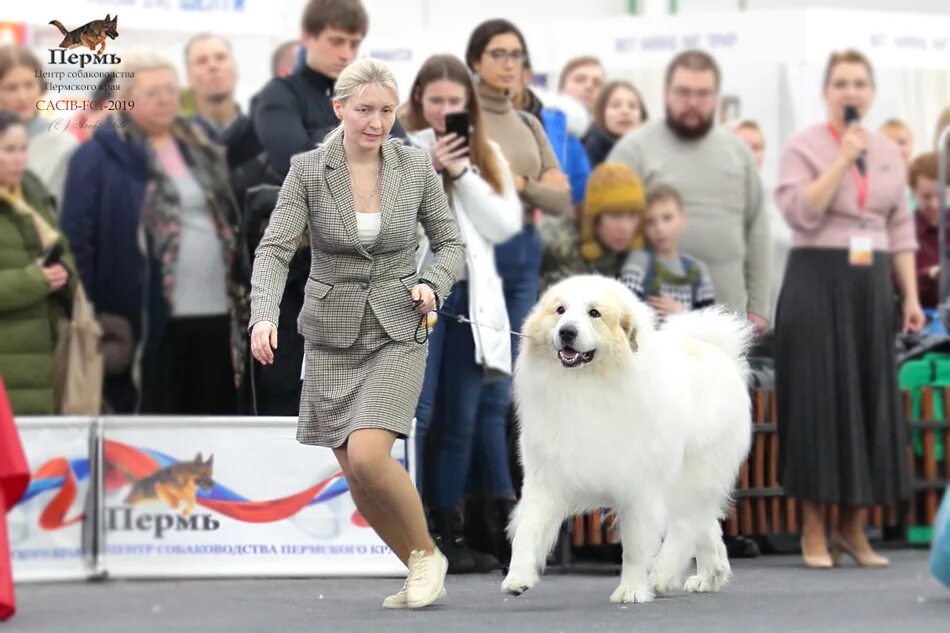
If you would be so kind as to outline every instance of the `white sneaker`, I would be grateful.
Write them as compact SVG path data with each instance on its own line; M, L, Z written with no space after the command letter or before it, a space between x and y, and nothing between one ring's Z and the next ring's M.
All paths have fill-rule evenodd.
M385 598L383 602L383 607L387 609L403 609L408 607L408 602L405 584L402 589L398 593ZM440 599L446 595L446 591L443 587L439 596Z
M444 582L448 567L448 561L436 546L432 554L426 554L420 550L411 552L409 562L409 571L404 590L406 594L406 606L413 609L425 607L446 595ZM392 598L398 598L398 594Z
M403 609L408 607L406 588L407 583L404 583L402 589L396 594L386 597L383 602L383 608L390 609Z

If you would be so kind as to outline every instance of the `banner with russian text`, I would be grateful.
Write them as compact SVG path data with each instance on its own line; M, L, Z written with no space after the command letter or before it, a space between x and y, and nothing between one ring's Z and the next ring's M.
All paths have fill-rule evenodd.
M210 418L190 419L170 418L105 418L104 424L103 466L104 486L101 526L104 533L103 565L111 577L251 576L402 575L406 569L357 512L344 477L330 449L300 445L295 439L295 420L288 418ZM392 456L405 464L405 442L397 440Z
M31 480L24 496L7 516L13 572L15 582L80 579L93 574L93 558L91 545L84 547L84 541L90 543L92 522L85 519L93 515L94 485L90 460L90 444L94 420L90 418L69 418L19 417L16 423L30 468Z

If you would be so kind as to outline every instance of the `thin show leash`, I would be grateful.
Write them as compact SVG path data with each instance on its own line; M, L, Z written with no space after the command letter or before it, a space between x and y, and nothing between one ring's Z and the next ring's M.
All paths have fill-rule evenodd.
M439 315L453 320L460 324L469 324L478 327L506 333L523 338L531 338L531 336L517 331L479 323L462 315L439 309L432 311ZM428 322L428 313L421 316L414 335L415 341L420 344L425 344L428 340L431 331ZM413 307L417 307L422 304L422 300L413 300ZM420 338L420 331L424 331L424 335Z
M531 336L517 331L479 323L464 316L440 309L435 309L436 314L454 320L460 324L468 324L510 334L523 338L532 338ZM427 343L431 329L428 324L428 313L421 315L414 334L415 341L420 344ZM258 406L253 352L249 348L251 405L256 416L258 413ZM413 307L417 307L422 304L422 300L413 300ZM420 330L424 333L420 339Z

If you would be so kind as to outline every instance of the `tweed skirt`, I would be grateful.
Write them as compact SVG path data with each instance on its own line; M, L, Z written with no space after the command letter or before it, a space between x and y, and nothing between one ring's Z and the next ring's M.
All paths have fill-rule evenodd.
M296 439L299 443L334 448L342 447L354 431L362 429L384 429L403 437L408 437L423 384L428 346L414 342L398 342L388 336L367 302L357 339L352 346L342 349L305 343L305 367Z
M816 502L863 506L895 503L910 495L910 473L907 458L907 432L898 388L895 355L894 309L890 254L875 251L872 266L856 267L849 264L847 250L796 248L790 254L778 306L775 331L777 418L780 444L779 477L787 495Z

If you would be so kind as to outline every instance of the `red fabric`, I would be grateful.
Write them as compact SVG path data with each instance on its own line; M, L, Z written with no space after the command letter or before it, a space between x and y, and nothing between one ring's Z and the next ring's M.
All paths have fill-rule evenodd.
M4 511L8 511L17 503L29 484L30 474L25 455L14 422L13 415L2 379L0 379L0 488L4 494L6 505L0 505Z
M15 599L7 531L6 514L19 500L28 486L30 475L24 452L15 426L12 412L3 382L0 379L0 508L4 509L0 517L0 620L8 619L15 613Z
M0 621L7 620L15 614L16 605L12 574L12 567L10 558L6 517L4 513L0 518ZM0 505L5 502L4 488L0 488Z

